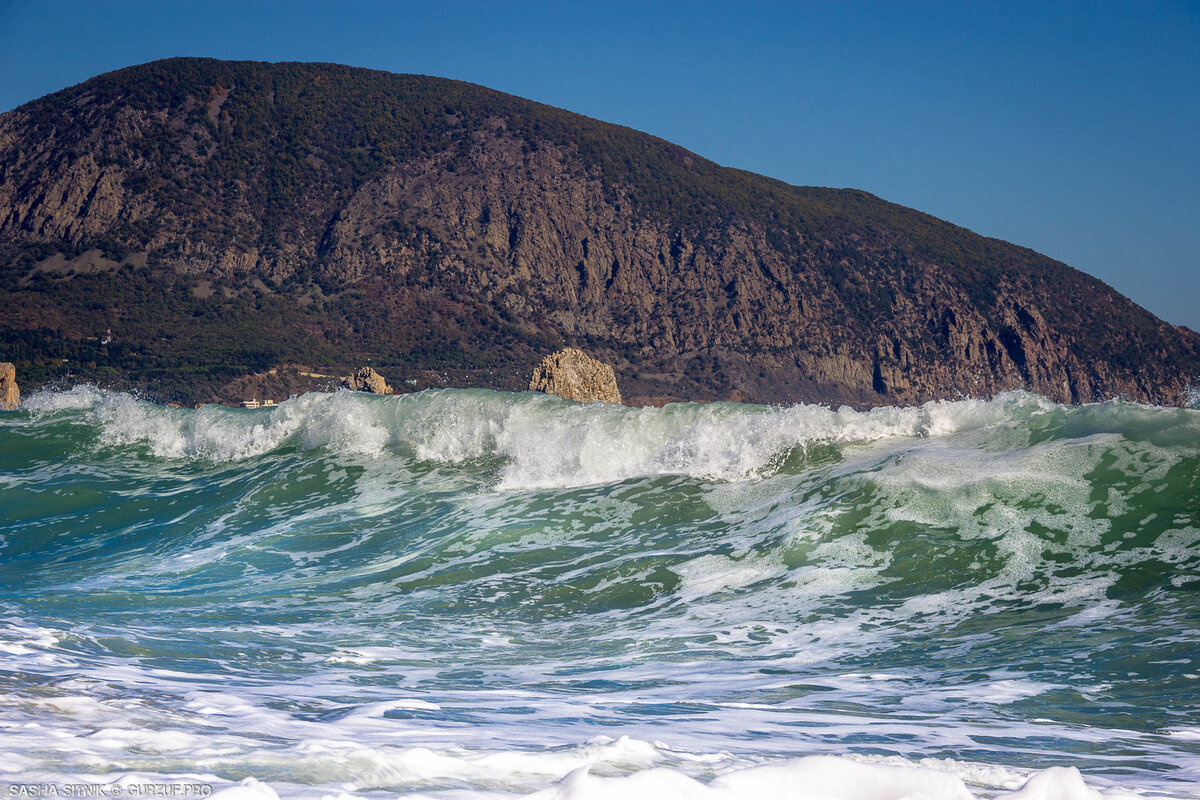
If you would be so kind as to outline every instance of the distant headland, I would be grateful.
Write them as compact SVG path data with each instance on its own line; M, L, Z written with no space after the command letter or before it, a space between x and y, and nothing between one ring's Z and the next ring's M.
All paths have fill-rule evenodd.
M1065 403L1118 397L1174 405L1200 373L1200 335L1162 321L1096 279L1026 248L991 239L860 191L795 186L715 164L661 139L474 85L325 64L232 62L181 57L111 72L0 115L0 360L15 363L27 390L52 381L92 381L171 402L237 401L316 388L351 365L370 364L405 390L446 385L524 390L535 367L546 354L574 345L613 367L627 403L675 399L900 404L1025 388Z

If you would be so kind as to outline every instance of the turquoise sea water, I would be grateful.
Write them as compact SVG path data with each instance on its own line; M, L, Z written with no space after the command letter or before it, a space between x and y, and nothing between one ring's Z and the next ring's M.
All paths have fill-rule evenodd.
M201 778L233 796L646 797L996 798L1197 797L1200 784L1200 411L1112 403L1065 408L1028 393L866 412L719 404L644 409L575 404L542 395L453 390L406 395L308 394L268 410L165 408L89 387L28 397L21 411L0 417L0 784Z

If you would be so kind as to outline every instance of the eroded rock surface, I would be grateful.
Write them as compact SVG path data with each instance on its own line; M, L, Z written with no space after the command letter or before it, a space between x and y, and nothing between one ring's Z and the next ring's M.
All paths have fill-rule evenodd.
M20 403L20 392L16 379L15 366L11 363L0 363L0 410L11 411L18 410Z
M545 357L534 370L528 389L555 395L580 402L602 401L620 404L622 400L613 368L576 348L567 348Z
M386 383L385 379L370 367L363 367L341 381L343 386L352 390L378 394L389 394L393 393L392 387Z

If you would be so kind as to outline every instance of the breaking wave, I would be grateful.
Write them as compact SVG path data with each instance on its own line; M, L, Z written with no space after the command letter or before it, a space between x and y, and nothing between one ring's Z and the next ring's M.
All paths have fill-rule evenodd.
M6 782L170 780L199 775L234 797L400 794L427 797L731 797L1083 799L1191 795L1200 765L1200 411L1110 403L1068 408L1027 393L868 411L712 403L637 409L473 389L378 397L347 392L304 394L270 409L168 408L87 386L35 394L0 421L0 739Z

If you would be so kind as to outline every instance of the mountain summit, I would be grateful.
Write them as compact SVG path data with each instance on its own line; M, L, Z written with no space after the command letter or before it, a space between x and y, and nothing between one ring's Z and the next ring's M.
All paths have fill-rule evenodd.
M551 351L572 344L614 365L625 394L636 403L670 399L847 402L862 405L909 403L1024 387L1058 401L1081 402L1115 397L1174 404L1200 372L1200 334L1165 323L1094 278L1025 248L985 237L860 191L799 187L718 165L652 136L462 82L323 64L232 62L181 57L111 72L0 115L0 358L17 362L23 384L68 377L140 385L161 399L206 400L228 395L245 375L315 375L369 363L398 385L477 385L523 390L537 361Z

